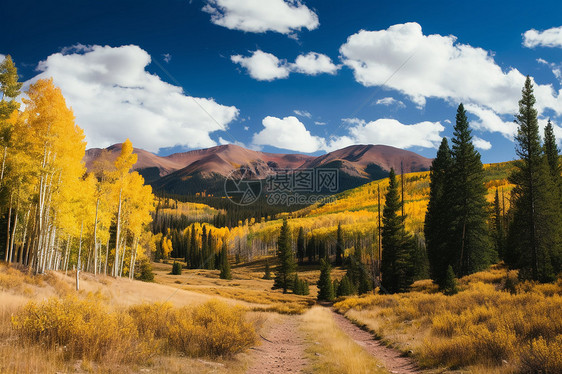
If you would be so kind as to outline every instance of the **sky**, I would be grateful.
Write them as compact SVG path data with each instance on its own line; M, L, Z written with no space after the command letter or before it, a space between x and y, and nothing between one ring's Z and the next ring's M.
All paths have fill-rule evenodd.
M88 147L105 147L129 138L135 146L161 155L231 143L262 151L321 154L354 144L384 144L407 149L432 158L443 136L451 137L458 104L463 103L473 130L473 140L485 163L513 160L517 125L513 122L526 74L533 78L541 127L550 119L560 142L562 135L562 1L458 1L288 0L199 0L123 1L75 0L43 2L23 0L4 3L0 41L0 58L9 53L15 61L25 88L37 80L52 77L74 111L77 125L84 129Z

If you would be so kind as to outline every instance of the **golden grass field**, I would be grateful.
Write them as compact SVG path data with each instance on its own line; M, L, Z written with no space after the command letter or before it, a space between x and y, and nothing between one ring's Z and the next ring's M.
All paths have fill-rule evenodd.
M556 284L544 284L522 283L504 290L507 277L512 282L516 282L516 273L495 265L491 270L471 275L460 280L460 293L449 297L435 291L435 287L428 281L422 281L415 285L416 291L404 294L390 295L371 295L363 297L351 297L334 304L338 311L372 331L386 343L392 345L405 352L411 352L421 366L427 368L467 368L474 373L522 373L529 372L562 373L562 279Z

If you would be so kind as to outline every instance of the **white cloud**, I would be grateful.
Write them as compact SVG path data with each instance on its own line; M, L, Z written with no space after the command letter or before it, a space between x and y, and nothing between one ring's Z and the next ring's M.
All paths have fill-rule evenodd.
M403 148L417 147L436 148L442 139L440 134L445 128L438 122L423 122L410 125L405 125L394 119L381 119L370 122L355 118L341 120L351 126L347 130L347 134L342 136L333 136L328 139L313 135L306 129L305 125L296 118L292 116L281 119L269 116L263 120L264 130L254 134L252 142L254 146L261 146L268 145L284 149L308 153L315 152L320 150L331 151L355 144L380 144Z
M311 118L312 118L312 114L310 112L303 110L294 110L293 112L298 116L302 117Z
M492 148L492 144L490 142L480 138L473 136L472 140L474 147L483 150L488 150Z
M222 138L224 137L219 137L219 139L218 143L221 145L233 144L236 145L243 147L247 147L244 144L244 143L234 140L229 140Z
M165 62L168 63L170 62L172 58L171 54L167 53L165 54L163 54L162 57Z
M304 55L300 55L296 58L295 62L292 67L294 71L305 74L310 75L317 75L323 73L331 74L332 75L336 74L340 67L335 65L329 57L323 54L312 52L310 52Z
M378 105L390 106L394 106L394 105L400 108L404 108L406 106L405 105L402 101L394 99L393 97L387 97L377 100L375 104Z
M51 55L38 65L39 75L26 82L25 87L39 79L53 77L55 85L61 88L68 105L73 108L76 119L76 124L84 129L89 147L104 147L129 138L136 147L156 152L159 148L180 145L193 148L213 146L217 144L210 138L210 133L226 129L228 124L236 118L239 112L236 107L220 105L211 98L198 98L186 96L181 88L164 82L157 76L145 71L146 67L151 61L150 55L138 46L130 45L113 48L108 46L80 47Z
M249 126L244 126L244 130L247 131L249 130Z
M297 0L207 0L207 4L204 6L203 10L211 15L211 21L215 24L231 29L257 33L263 33L268 31L272 31L284 34L290 34L305 28L309 30L316 29L319 25L318 16L306 6Z
M419 106L424 106L427 98L438 98L454 102L472 103L491 109L500 114L513 114L517 112L517 103L526 77L516 69L512 68L505 72L495 62L491 54L480 48L476 48L469 45L457 43L455 36L424 35L420 25L415 22L390 26L387 30L373 31L362 30L350 36L345 44L339 48L344 64L351 68L357 81L366 86L385 86L399 91L406 95ZM550 108L562 115L562 94L555 92L551 85L535 85L535 92L537 99L537 109L541 112L546 108Z
M536 61L541 64L545 65L549 67L556 78L562 83L562 64L558 65L554 63L551 63L539 57Z
M235 55L231 56L231 61L247 69L250 76L256 80L269 81L285 78L292 72L300 73L308 75L317 75L322 73L335 74L340 67L333 64L331 60L328 56L310 51L307 55L299 55L294 63L289 64L286 60L279 59L275 55L259 50L255 50L249 58L241 55Z
M523 45L528 48L533 48L538 46L547 47L557 47L562 48L562 26L558 27L554 27L543 31L538 31L534 29L530 29L523 34Z
M466 104L465 107L466 111L478 117L480 120L471 122L471 127L478 130L492 132L498 132L508 139L513 140L517 132L517 124L512 121L503 121L500 116L491 110L482 107L474 104Z
M323 126L327 124L326 122L318 121L313 122L315 123L315 125Z
M441 133L445 128L438 122L432 122L426 121L410 125L405 125L394 119L379 119L375 121L367 122L356 118L354 119L344 119L345 123L353 125L348 129L349 134L342 137L333 137L329 143L328 150L334 150L346 145L355 144L380 144L392 146L400 148L408 148L416 146L427 148L436 148L442 139Z
M259 132L254 134L252 143L259 146L268 145L283 149L308 153L317 152L325 147L324 141L321 137L314 136L308 131L303 123L293 116L289 116L282 119L270 116L267 116L262 122L264 129Z
M277 79L288 78L290 70L285 61L278 59L275 55L258 50L255 50L250 58L239 55L231 56L232 62L236 63L247 69L251 77L257 80L264 81L271 81Z

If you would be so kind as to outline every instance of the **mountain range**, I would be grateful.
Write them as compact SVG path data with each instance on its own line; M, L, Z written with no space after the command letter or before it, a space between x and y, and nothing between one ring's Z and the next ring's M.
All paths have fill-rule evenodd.
M171 154L167 156L159 156L147 151L135 148L133 152L138 155L137 163L133 166L156 191L178 194L192 194L205 191L209 194L222 195L225 179L232 173L244 169L247 178L255 180L264 180L267 176L275 174L277 169L288 169L295 170L335 168L339 173L339 192L374 180L386 177L392 167L399 173L402 169L405 173L429 170L432 160L410 151L383 145L353 145L319 156L296 154L270 153L252 150L236 145L229 144L203 149ZM87 168L91 170L96 160L105 155L111 162L121 153L121 144L115 144L105 149L95 148L87 149L84 161Z

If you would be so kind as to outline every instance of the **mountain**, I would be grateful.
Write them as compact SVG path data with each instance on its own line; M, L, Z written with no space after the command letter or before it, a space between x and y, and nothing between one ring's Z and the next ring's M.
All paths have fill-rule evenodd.
M204 191L214 194L222 194L225 180L232 172L244 171L246 178L254 180L262 180L275 173L277 169L303 170L308 169L337 169L339 173L339 191L361 185L370 181L386 177L392 167L400 174L402 164L404 172L428 171L432 160L412 152L393 147L381 145L354 145L319 156L296 154L278 154L250 150L237 145L228 144L204 149L172 154L164 157L139 149L133 150L138 156L138 160L134 167L155 189L178 194L190 194ZM90 170L102 155L111 161L117 157L121 150L121 144L115 144L104 150L97 148L86 150L85 164Z

